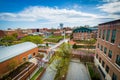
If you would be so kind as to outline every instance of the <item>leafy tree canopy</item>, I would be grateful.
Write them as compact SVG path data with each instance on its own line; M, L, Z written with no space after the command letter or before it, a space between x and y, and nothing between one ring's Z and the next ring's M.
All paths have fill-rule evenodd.
M23 38L20 40L24 42L30 41L28 42L32 42L36 44L40 44L43 43L43 39L39 36L27 36Z

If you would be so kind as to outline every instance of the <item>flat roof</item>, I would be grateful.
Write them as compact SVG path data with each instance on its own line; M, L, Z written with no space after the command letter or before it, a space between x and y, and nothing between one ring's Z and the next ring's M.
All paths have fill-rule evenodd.
M76 32L80 32L78 31L83 32L91 32L93 31L89 28L85 27L79 27L75 29L74 28L73 33Z
M22 43L10 46L5 47L1 47L0 50L0 62L2 62L14 57L23 53L37 47L37 45L31 42L25 42L23 43Z
M99 25L103 25L108 24L120 22L120 19L112 21L111 21L99 24Z

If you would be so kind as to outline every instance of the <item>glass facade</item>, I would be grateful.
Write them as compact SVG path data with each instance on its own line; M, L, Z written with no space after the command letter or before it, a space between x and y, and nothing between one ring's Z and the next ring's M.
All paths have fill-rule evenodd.
M116 63L119 67L120 65L120 55L117 55L116 59Z
M109 50L108 57L111 58L112 58L112 52L113 51Z
M116 30L112 30L112 32L111 43L114 43L115 42L116 34Z
M110 34L110 30L107 30L106 41L109 41Z

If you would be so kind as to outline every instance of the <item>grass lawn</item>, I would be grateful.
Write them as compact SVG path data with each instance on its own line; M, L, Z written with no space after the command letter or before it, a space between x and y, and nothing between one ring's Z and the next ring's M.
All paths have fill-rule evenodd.
M43 67L41 67L34 75L30 80L36 80L38 76L39 76L43 69Z
M63 39L65 37L61 36L57 36L51 35L53 36L50 36L46 39L44 40L47 42L51 42L56 43Z

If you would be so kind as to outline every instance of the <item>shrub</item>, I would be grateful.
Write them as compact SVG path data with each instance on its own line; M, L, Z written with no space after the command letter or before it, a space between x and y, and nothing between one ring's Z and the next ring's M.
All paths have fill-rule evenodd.
M88 67L90 75L92 80L100 80L100 75L95 65L92 64L88 64Z

